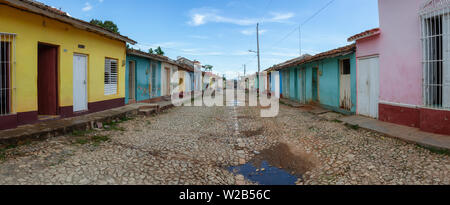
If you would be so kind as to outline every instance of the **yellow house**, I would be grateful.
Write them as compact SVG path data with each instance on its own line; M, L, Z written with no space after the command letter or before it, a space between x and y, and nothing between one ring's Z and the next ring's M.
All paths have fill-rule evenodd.
M109 31L81 20L75 19L66 13L43 4L28 0L0 0L0 54L1 58L0 93L0 129L6 129L15 127L19 125L34 123L43 120L68 117L95 112L124 105L125 91L125 73L126 43L135 44L136 42L124 36Z

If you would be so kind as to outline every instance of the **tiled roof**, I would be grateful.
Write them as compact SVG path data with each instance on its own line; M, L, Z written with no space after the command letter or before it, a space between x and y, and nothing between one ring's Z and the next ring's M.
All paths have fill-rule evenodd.
M356 48L356 44L351 44L346 46L335 49L329 51L323 52L313 56L306 56L302 58L296 58L274 66L273 67L268 69L269 71L280 70L285 68L297 66L303 64L314 61L326 58L350 54L348 53L354 52Z
M107 37L126 42L133 44L136 44L136 42L126 36L121 35L110 31L101 27L79 19L74 18L69 15L65 12L55 8L33 0L2 0L11 6L19 8L25 10L29 12L34 13L45 16L49 18L55 19L65 23L67 23L77 28L85 30L99 34Z
M169 58L165 56L154 54L152 54L138 50L132 49L127 49L127 54L135 55L143 57L160 61L164 61L165 62L169 60Z
M349 38L348 37L348 42L350 42L364 38L379 34L380 33L380 29L378 28L373 28L375 29L368 30L361 33L355 35Z
M187 65L183 63L180 63L165 56L155 54L151 54L147 52L144 52L139 50L131 49L127 49L127 54L132 55L138 56L142 57L159 61L171 64L177 66L179 69L184 70L191 72L194 72L194 68Z
M265 70L265 71L270 72L274 70L278 67L280 67L290 64L294 62L303 60L303 59L311 57L311 55L307 54L305 54L301 56L293 59L288 60L284 62L273 66Z

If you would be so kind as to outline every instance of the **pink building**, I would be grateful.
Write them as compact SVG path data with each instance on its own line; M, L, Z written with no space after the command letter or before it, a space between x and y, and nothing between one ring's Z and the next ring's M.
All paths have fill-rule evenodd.
M446 0L379 0L380 28L368 31L351 37L348 41L357 41L358 105L358 113L364 115L377 118L383 121L395 123L418 128L425 131L450 135L450 1ZM377 112L372 104L378 104ZM379 84L375 83L378 79Z

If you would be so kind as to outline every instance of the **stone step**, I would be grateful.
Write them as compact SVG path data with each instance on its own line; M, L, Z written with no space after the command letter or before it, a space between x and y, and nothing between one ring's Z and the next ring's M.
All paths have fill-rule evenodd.
M149 105L140 106L139 109L159 109L160 106L157 104L147 104Z
M138 112L141 115L149 116L155 114L159 113L158 112L158 109L156 108L140 108Z

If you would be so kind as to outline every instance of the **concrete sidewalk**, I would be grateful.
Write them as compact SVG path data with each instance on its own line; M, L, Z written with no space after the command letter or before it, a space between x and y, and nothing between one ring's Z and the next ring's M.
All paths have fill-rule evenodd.
M417 128L414 128L395 124L384 122L374 119L366 117L360 116L348 116L338 119L351 125L358 126L362 128L374 131L386 135L390 137L397 138L408 142L413 143L427 147L433 148L441 150L450 150L450 136L444 135L435 134L421 131Z
M127 117L135 116L141 114L141 108L146 108L146 111L154 114L160 111L169 109L175 106L169 101L160 101L152 104L144 103L140 103L132 104L108 110L75 117L59 119L44 121L33 124L20 126L14 129L4 130L0 131L0 148L5 146L19 144L34 140L40 140L58 136L70 133L76 130L85 130L94 128L98 122L105 123Z

